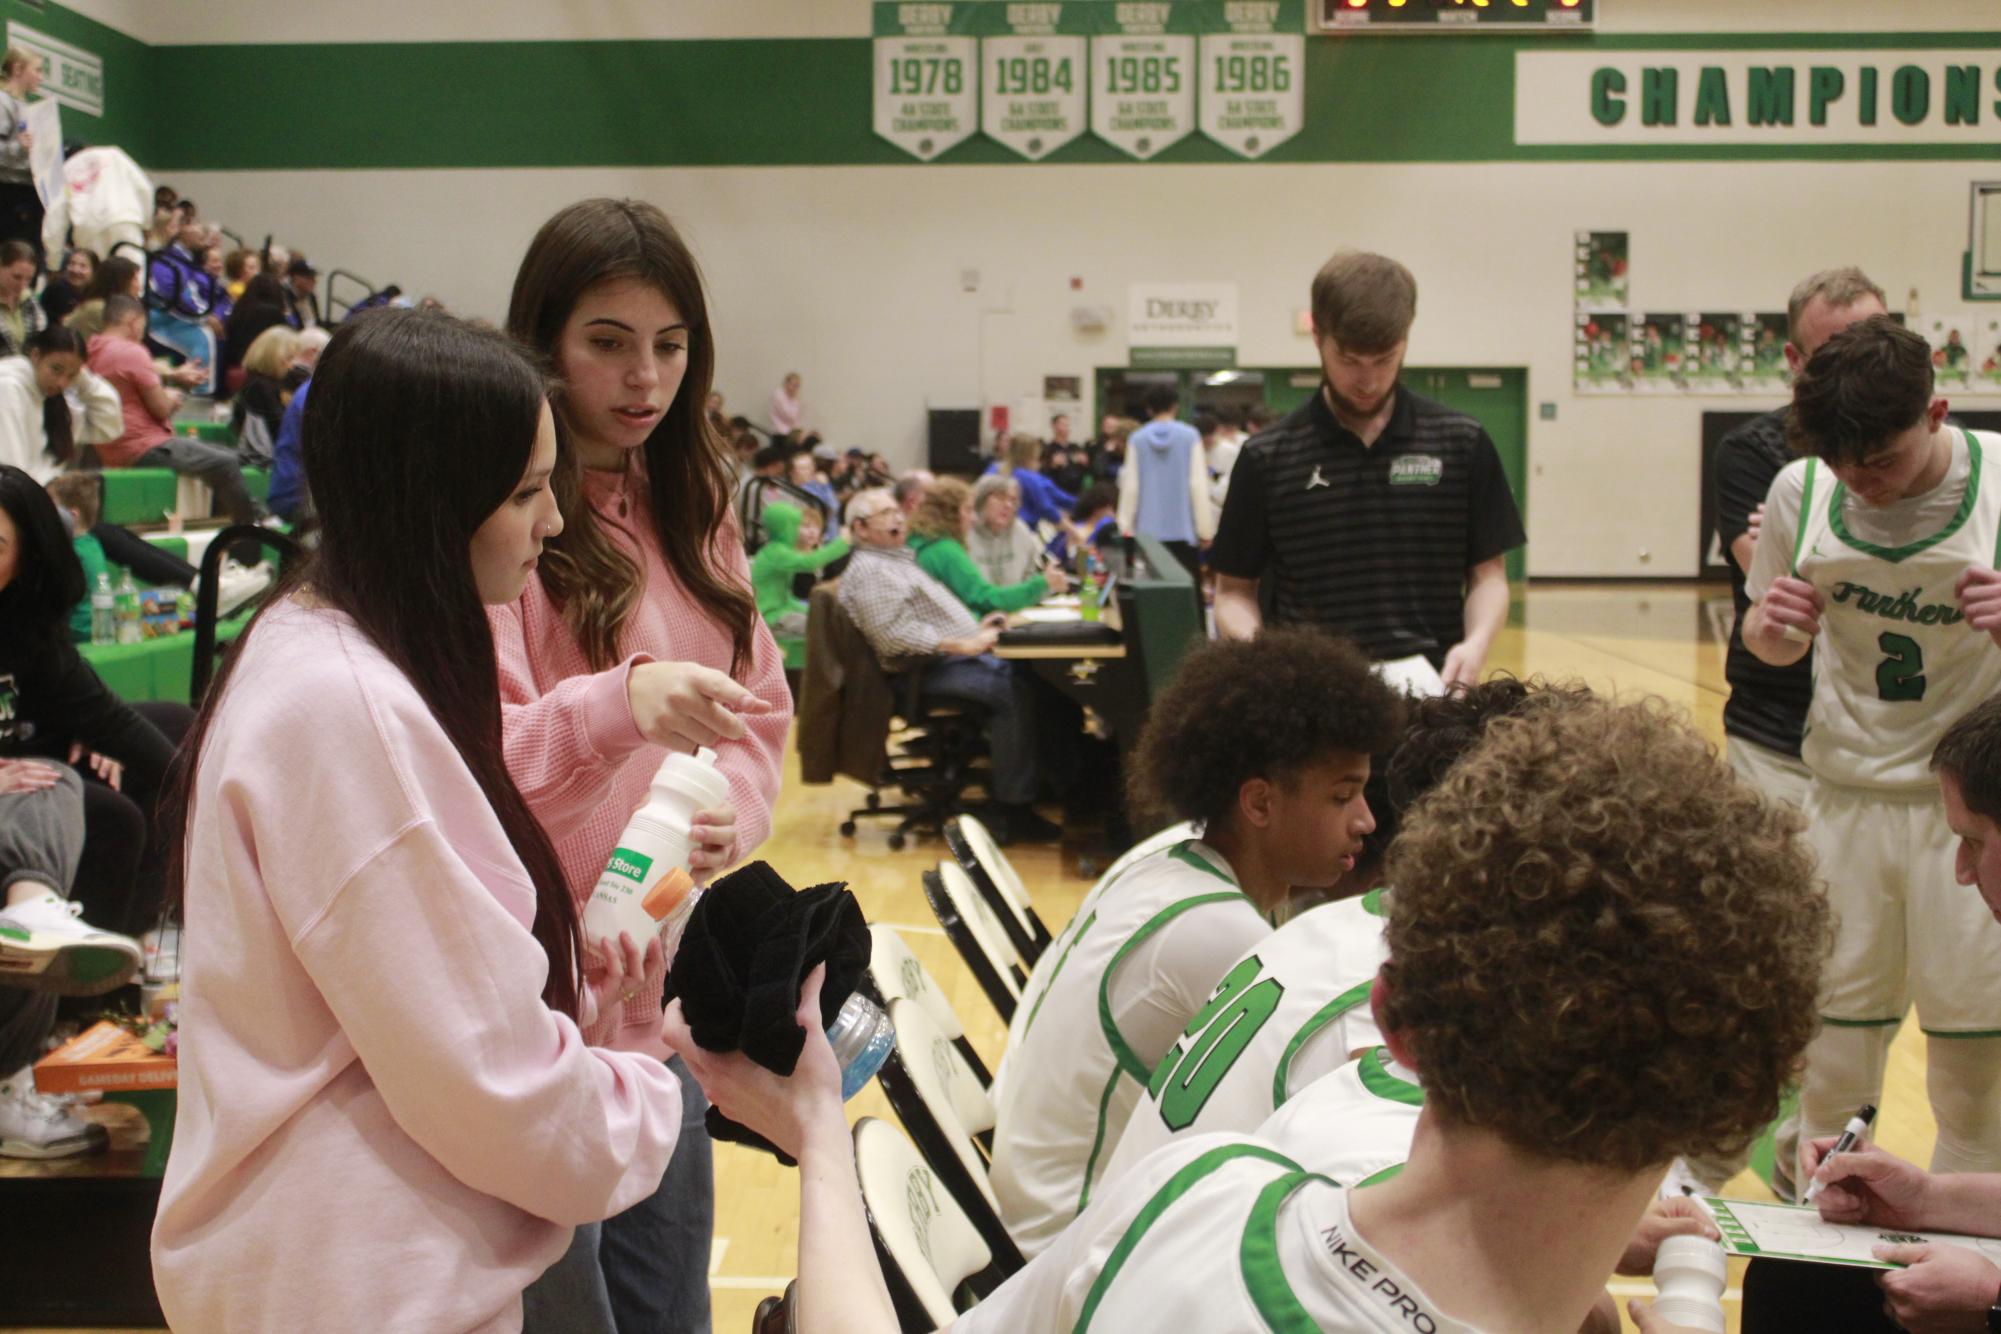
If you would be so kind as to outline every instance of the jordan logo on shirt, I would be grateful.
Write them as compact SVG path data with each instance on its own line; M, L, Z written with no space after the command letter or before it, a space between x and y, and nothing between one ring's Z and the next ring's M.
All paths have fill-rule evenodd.
M1309 490L1321 487L1331 487L1331 483L1323 476L1320 465L1316 465L1304 489Z

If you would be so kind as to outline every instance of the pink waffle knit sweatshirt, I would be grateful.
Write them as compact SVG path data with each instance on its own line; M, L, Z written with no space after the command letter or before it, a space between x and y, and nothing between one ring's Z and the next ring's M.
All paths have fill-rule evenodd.
M152 1238L155 1286L172 1327L190 1331L362 1330L519 1331L523 1290L567 1249L575 1225L617 1214L656 1191L676 1142L681 1105L677 1080L648 1057L587 1047L576 1025L541 1002L548 961L531 933L535 891L476 781L412 685L342 613L286 601L268 611L253 630L205 742L193 801L183 953L178 1121Z
M649 535L653 527L645 477L636 460L628 474L586 472L586 495L613 542L642 565L645 591L620 636L621 664L596 674L537 575L516 604L488 609L499 661L507 766L554 844L581 913L621 830L641 804L666 751L642 738L633 720L626 691L627 674L637 661L690 661L729 673L732 638L684 588ZM769 835L792 706L780 653L761 617L757 617L751 664L739 682L768 703L772 712L746 718L747 736L716 747L737 815L738 856L747 859ZM656 986L586 1029L590 1043L667 1056L659 1037L660 991ZM717 537L732 576L749 588L748 563L733 521Z

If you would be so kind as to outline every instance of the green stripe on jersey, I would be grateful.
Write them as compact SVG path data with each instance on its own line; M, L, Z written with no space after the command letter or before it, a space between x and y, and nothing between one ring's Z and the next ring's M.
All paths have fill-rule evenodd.
M1811 506L1818 462L1816 457L1808 457L1803 473L1803 491L1796 529L1791 575L1797 579L1799 572L1799 563L1804 552L1806 531L1811 513Z
M1422 1106L1424 1102L1423 1090L1420 1085L1401 1079L1388 1071L1383 1061L1387 1048L1378 1047L1365 1054L1359 1061L1359 1076L1365 1088L1380 1098L1413 1106Z
M1234 887L1239 887L1235 877L1221 869L1193 850L1194 846L1199 840L1189 839L1173 846L1168 852L1169 857L1215 877Z
M1152 1072L1131 1049L1119 1031L1112 1013L1109 996L1111 980L1127 957L1150 936L1184 913L1198 907L1234 900L1249 902L1241 892L1233 890L1183 899L1157 913L1133 933L1114 955L1101 976L1099 991L1099 1016L1101 1029L1120 1067L1143 1085L1149 1083Z
M1388 908L1385 897L1389 891L1388 887L1378 887L1367 892L1362 898L1362 907L1367 913L1379 917L1387 917Z
M1956 533L1971 515L1977 502L1982 470L1982 452L1979 444L1970 432L1959 431L1969 451L1970 470L1959 507L1943 529L1933 535L1895 548L1883 547L1855 537L1848 530L1841 510L1847 494L1845 486L1839 483L1835 486L1830 504L1829 522L1834 534L1852 548L1883 560L1896 563L1945 541Z
M1318 1326L1293 1291L1284 1274L1278 1250L1277 1226L1278 1214L1286 1199L1309 1182L1335 1183L1317 1173L1299 1172L1274 1180L1261 1191L1252 1208L1240 1245L1240 1266L1253 1304L1272 1334L1320 1334Z
M1372 1174L1355 1184L1356 1189L1375 1185L1390 1180L1402 1172L1407 1164L1403 1163L1395 1163Z
M1143 1206L1112 1250L1087 1295L1071 1334L1085 1334L1110 1286L1152 1225L1180 1198L1211 1173L1238 1159L1254 1159L1274 1163L1294 1173L1303 1171L1299 1164L1277 1151L1251 1143L1235 1143L1209 1150L1177 1171Z
M1087 1205L1096 1162L1103 1146L1109 1102L1121 1074L1129 1075L1143 1087L1150 1082L1152 1070L1143 1064L1119 1031L1111 1009L1109 993L1112 978L1129 954L1154 933L1182 914L1200 906L1234 900L1248 901L1240 891L1233 890L1183 899L1162 910L1147 921L1117 950L1101 976L1099 991L1099 1020L1102 1032L1115 1058L1115 1068L1100 1099L1092 1150L1087 1162L1078 1205L1079 1213ZM1197 862L1212 873L1219 874L1197 858Z
M1024 1022L1023 1040L1032 1028L1037 1015L1074 949L1095 922L1096 910L1082 921L1058 958L1047 981Z
M1374 979L1372 978L1336 996L1309 1018L1294 1035L1282 1053L1275 1072L1272 1089L1274 1111L1286 1102L1291 1063L1301 1048L1329 1024L1369 999Z

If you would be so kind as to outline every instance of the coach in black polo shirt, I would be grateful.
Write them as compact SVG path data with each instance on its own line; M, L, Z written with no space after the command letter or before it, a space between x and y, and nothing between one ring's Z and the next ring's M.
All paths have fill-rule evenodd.
M1271 580L1274 621L1324 625L1352 638L1377 661L1425 656L1449 684L1475 682L1509 608L1504 554L1526 541L1522 523L1493 443L1479 423L1397 384L1417 298L1415 280L1401 264L1381 256L1344 251L1321 268L1312 286L1312 318L1325 380L1313 400L1246 444L1237 462L1209 562L1218 575L1215 603L1217 629L1224 637L1251 638L1262 625L1258 581Z
M1737 427L1720 441L1713 472L1718 534L1730 566L1735 615L1726 657L1726 676L1731 693L1723 711L1727 758L1738 774L1772 799L1803 806L1809 774L1800 758L1801 736L1812 691L1811 653L1792 666L1774 667L1756 658L1743 644L1742 624L1750 603L1744 586L1756 539L1752 517L1761 510L1774 477L1795 455L1786 439L1785 420L1789 408L1782 407ZM1828 338L1863 318L1886 313L1884 293L1857 267L1824 270L1800 282L1790 297L1787 360L1795 375Z

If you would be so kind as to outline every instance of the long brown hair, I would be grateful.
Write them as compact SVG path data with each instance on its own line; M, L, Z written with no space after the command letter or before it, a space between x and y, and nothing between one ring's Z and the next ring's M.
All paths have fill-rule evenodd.
M646 202L599 198L573 203L548 220L534 238L516 275L507 318L508 332L553 362L561 330L585 291L604 282L629 278L651 285L672 302L688 329L687 368L678 393L643 447L656 542L675 577L733 638L732 675L748 667L758 618L753 593L730 569L728 520L734 474L734 459L709 422L705 408L716 356L701 275L692 254L664 213ZM565 527L544 549L540 578L595 671L619 661L619 638L643 591L641 567L610 540L584 496L581 464L569 441L559 401L557 408L562 457L553 482Z
M971 502L972 489L959 478L946 477L935 480L926 490L910 520L910 530L917 535L937 539L949 538L964 543L969 535L963 508Z
M310 561L290 563L266 608L305 585L318 600L344 613L412 684L473 775L536 889L532 932L550 960L544 1002L573 1018L579 1014L579 917L553 847L504 763L498 669L491 633L470 565L473 532L514 492L531 456L547 382L511 339L439 312L397 310L370 313L343 323L319 360L303 421L301 453L320 522L320 542ZM186 847L202 745L241 657L240 646L210 691L175 760L167 807L169 895L179 902L186 887ZM260 633L261 610L241 639Z

